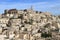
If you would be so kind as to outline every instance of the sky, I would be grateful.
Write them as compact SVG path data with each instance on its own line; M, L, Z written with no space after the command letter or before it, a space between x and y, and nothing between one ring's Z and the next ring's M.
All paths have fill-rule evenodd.
M4 13L5 8L6 9L10 10L8 9L14 9L15 8L19 10L24 9L30 9L32 5L33 7L33 9L36 10L44 12L49 12L54 15L60 15L60 0L0 0L0 12L1 14Z

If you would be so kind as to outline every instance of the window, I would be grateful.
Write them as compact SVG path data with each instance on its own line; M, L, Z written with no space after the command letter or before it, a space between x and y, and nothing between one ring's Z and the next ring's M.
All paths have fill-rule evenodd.
M24 25L20 26L23 27L24 27Z
M27 31L27 29L26 27L24 31Z
M40 29L39 31L38 29L38 33L41 33Z

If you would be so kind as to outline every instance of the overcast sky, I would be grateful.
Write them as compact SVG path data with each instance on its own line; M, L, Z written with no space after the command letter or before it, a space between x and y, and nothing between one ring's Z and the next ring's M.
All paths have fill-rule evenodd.
M36 10L45 12L47 12L45 11L50 12L55 15L59 15L60 13L60 0L0 0L0 13L3 13L5 9L10 9L15 8L19 10L20 9L28 9L32 6L30 5L33 5L33 9Z

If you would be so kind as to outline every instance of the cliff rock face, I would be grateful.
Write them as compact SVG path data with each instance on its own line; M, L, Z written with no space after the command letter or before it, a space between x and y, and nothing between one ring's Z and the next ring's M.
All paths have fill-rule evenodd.
M35 11L31 9L19 10L15 9L11 9L9 10L5 10L3 15L2 13L0 16L1 16L0 19L0 38L3 40L56 40L54 39L59 40L60 40L60 17L59 16L55 16L51 14L48 12ZM2 35L2 39L1 37ZM4 35L4 36L3 37L3 35Z

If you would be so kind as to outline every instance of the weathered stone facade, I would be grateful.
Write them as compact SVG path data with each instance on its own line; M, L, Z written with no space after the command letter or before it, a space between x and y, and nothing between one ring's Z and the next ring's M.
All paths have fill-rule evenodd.
M60 18L57 16L51 15L50 13L46 12L35 11L32 9L19 10L15 9L11 9L9 10L5 10L3 15L2 13L0 16L1 16L0 19L0 40L55 40L56 37L56 40L60 40L60 34L59 36L60 30L60 20L59 22Z

